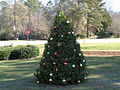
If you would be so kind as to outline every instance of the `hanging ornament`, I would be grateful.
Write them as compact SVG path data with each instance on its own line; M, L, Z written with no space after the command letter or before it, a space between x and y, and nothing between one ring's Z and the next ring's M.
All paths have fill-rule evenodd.
M44 63L42 64L45 66L48 64Z
M64 65L68 65L68 63L66 62L64 62Z
M52 27L54 28L55 31L57 27L56 26Z
M48 49L50 47L48 44Z
M55 68L55 71L59 71L59 69L57 68Z
M80 83L82 81L78 80L77 82Z
M75 65L73 63L72 67L75 68Z
M53 76L52 72L51 74L50 72L50 76Z
M39 81L35 82L38 84L39 84Z
M50 77L49 81L51 82L52 80Z
M78 55L81 56L81 53Z
M71 33L74 34L74 32Z
M56 53L53 53L53 55L57 55L59 53L54 52Z
M47 52L48 56L50 53L51 52Z
M58 42L58 46L61 46L60 42L59 44Z
M65 78L64 80L63 78L62 82L66 82Z
M50 38L50 40L53 40L53 38Z
M84 79L87 79L86 75Z
M76 49L73 50L76 51Z
M71 34L71 32L68 32L68 34Z
M59 18L61 16L59 13Z
M70 23L70 21L67 21L67 23Z
M85 62L85 60L82 61Z
M81 67L84 65L80 64Z
M56 65L56 62L53 62L53 65Z
M62 34L61 37L64 37Z

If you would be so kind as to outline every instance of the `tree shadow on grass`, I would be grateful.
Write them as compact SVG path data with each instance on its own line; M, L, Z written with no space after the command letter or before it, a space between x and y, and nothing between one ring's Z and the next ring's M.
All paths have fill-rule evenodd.
M115 90L119 90L120 88L120 84L119 86L120 81L120 77L119 79L120 73L117 71L120 71L119 64L120 57L86 57L87 62L88 64L88 66L90 73L89 77L88 75L88 80L84 83L77 85L58 86L52 85L41 84L37 84L35 78L33 74L34 73L36 68L37 68L39 64L37 60L40 60L38 59L29 63L29 61L22 62L11 64L12 65L16 66L17 67L9 68L5 67L7 68L5 69L3 75L0 74L3 77L0 77L0 89L5 90L110 90L114 89ZM8 65L10 66L10 64Z

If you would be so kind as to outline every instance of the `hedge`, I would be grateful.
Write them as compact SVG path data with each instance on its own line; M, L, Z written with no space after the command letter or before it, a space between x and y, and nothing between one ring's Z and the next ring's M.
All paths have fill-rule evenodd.
M12 47L0 47L0 60L8 60L11 53L13 49Z
M26 45L28 46L23 46L9 47L1 47L0 50L0 60L7 60L10 59L8 60L22 59L32 58L38 56L39 56L39 48L35 46L31 45Z

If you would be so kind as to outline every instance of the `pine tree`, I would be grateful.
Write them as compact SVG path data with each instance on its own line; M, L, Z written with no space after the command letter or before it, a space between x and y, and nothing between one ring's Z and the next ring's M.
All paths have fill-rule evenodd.
M86 60L85 60L83 55L80 49L80 45L78 44L76 40L76 36L74 35L72 23L71 25L70 22L67 18L63 13L58 13L55 20L54 25L51 29L51 33L48 39L48 43L45 45L45 49L43 55L43 56L39 64L40 64L39 68L36 71L34 75L36 76L37 82L38 83L54 84L57 85L74 84L81 83L85 81L87 76L86 64Z

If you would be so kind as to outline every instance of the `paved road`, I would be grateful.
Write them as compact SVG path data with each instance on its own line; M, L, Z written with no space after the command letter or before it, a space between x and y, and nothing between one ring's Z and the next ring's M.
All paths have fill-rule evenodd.
M23 45L36 44L44 44L48 42L45 40L40 40L38 41L0 41L0 46L4 46L13 45ZM77 40L77 42L82 43L120 43L120 39L80 39L82 40Z

